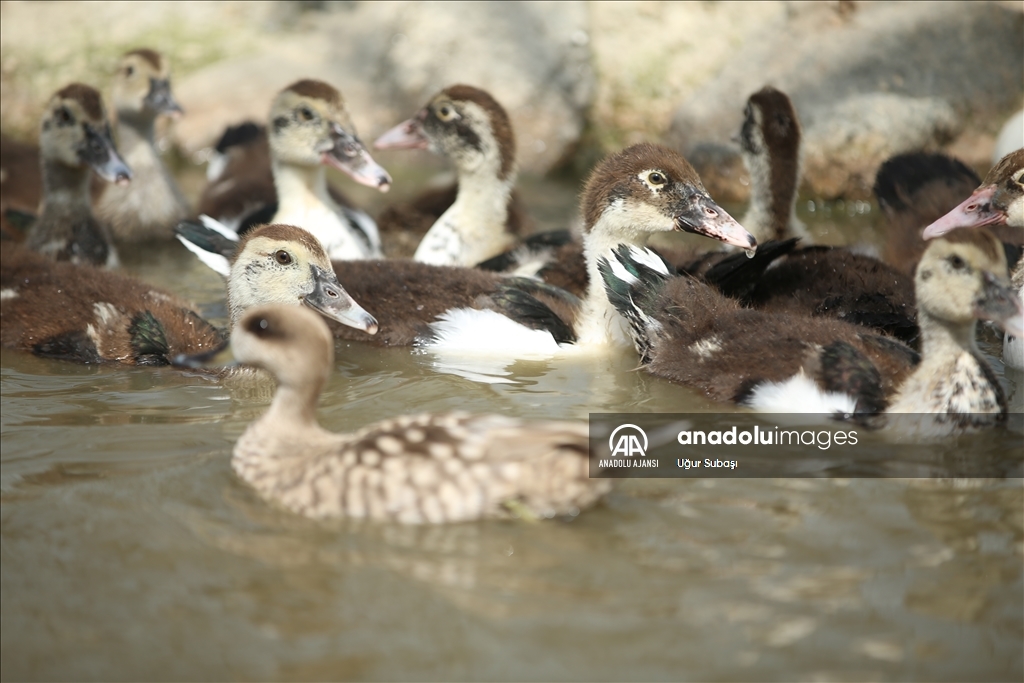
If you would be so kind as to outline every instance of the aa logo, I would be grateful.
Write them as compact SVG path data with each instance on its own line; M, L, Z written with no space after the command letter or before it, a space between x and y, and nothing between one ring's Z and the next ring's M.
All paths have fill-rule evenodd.
M638 426L631 424L622 424L614 430L609 438L609 449L611 449L611 457L621 456L628 457L645 457L648 446L648 439L646 433Z

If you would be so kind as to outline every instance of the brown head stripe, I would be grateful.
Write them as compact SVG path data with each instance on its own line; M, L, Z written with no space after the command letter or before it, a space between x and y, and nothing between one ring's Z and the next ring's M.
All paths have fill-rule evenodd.
M301 96L319 99L334 105L339 106L343 104L341 96L338 90L326 83L321 81L308 79L303 79L292 84L284 90L289 91Z
M125 53L124 57L133 56L137 56L149 63L152 67L158 71L162 69L162 58L159 52L146 48L138 48Z
M312 235L303 229L294 226L282 224L271 224L250 231L241 238L232 259L233 264L243 251L249 241L258 237L264 237L275 240L301 243L311 254L315 259L329 260L320 242Z
M87 85L79 83L73 83L66 86L57 92L56 96L64 99L73 100L79 103L88 116L96 120L101 120L105 118L104 110L101 95L97 90Z

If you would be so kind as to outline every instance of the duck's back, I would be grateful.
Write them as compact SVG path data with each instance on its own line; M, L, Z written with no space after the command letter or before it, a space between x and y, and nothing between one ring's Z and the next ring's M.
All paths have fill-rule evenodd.
M15 348L42 356L88 363L115 362L136 365L162 365L178 354L191 355L208 351L220 345L223 339L219 331L194 313L184 301L122 274L64 262L57 263L23 248L5 248L0 259L0 342L6 348Z

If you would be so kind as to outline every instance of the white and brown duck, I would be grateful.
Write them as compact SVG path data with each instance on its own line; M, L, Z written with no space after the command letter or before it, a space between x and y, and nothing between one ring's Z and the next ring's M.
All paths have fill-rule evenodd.
M120 363L134 365L160 365L172 362L176 357L201 355L223 346L223 333L201 318L189 303L127 275L93 267L53 262L16 244L3 250L0 270L0 345L41 356L87 363ZM342 289L320 244L308 233L285 226L270 225L244 235L232 259L228 291L228 307L232 323L236 323L249 307L268 304L286 304L308 307L331 319L373 334L377 323Z
M497 415L433 414L401 416L372 424L350 434L336 434L322 428L315 417L319 395L333 367L334 345L330 331L318 316L296 307L260 307L247 312L232 332L232 350L237 360L269 371L279 384L269 410L248 427L234 447L231 468L266 500L299 515L315 519L347 518L415 524L460 522L518 515L541 518L575 514L596 502L611 487L608 480L589 478L587 425L567 422L527 422Z
M232 172L236 165L228 163L204 193L200 203L200 211L234 228L270 223L301 225L315 235L333 259L381 258L380 238L376 225L367 214L340 201L330 189L324 172L327 166L341 170L359 183L385 191L390 188L391 178L371 157L359 139L340 93L325 82L306 79L294 83L278 94L271 106L267 136L275 193L252 210L259 214L258 220L228 212L239 208L250 209L255 196L246 181L265 188L262 172L247 171L239 176ZM237 140L222 140L226 151L236 146L239 157L259 160L261 129L245 127Z
M112 102L116 117L115 132L119 150L134 174L130 185L104 184L93 188L99 194L94 204L97 217L109 226L115 241L132 242L173 239L175 225L190 214L190 208L170 172L162 162L155 138L157 119L162 116L179 116L184 112L171 93L169 61L158 52L143 48L130 51L121 58L113 81Z
M582 346L596 348L629 344L624 324L601 288L592 288L582 301L561 290L530 279L505 277L477 269L402 261L334 261L333 266L343 287L358 301L363 302L379 322L379 332L373 337L346 327L334 326L335 336L386 345L419 344L434 350L462 349L514 357L520 352L547 353L558 351L560 343L574 342ZM584 244L587 262L597 283L598 260L610 249L622 243L642 245L654 231L686 230L745 248L754 248L754 239L708 196L693 168L677 153L657 145L640 144L608 157L597 166L587 182L580 204L585 222ZM229 273L224 255L232 249L230 241L199 226L182 226L181 235L207 264L223 274Z
M112 244L108 227L94 216L91 205L90 176L94 170L104 181L120 184L130 183L132 172L119 155L112 139L109 121L99 92L89 86L75 83L62 88L48 102L42 118L40 132L40 157L43 186L43 194L39 214L29 231L25 243L30 248L57 260L104 265L117 264L117 253Z
M933 423L951 431L1006 419L1006 401L998 381L974 343L977 319L994 320L1012 330L1021 328L1020 301L1007 287L1005 256L1000 242L987 232L958 231L927 248L915 276L921 328L921 357L899 342L842 321L791 314L775 314L743 308L704 283L689 276L673 277L649 255L621 248L601 268L610 298L631 323L631 333L645 368L653 374L690 386L717 400L742 404L764 412L875 413L925 413L935 415Z
M514 191L517 173L515 136L511 122L504 108L487 92L475 87L461 84L447 87L438 93L414 116L381 135L374 143L376 149L427 149L448 159L456 166L457 187L429 191L408 204L390 208L379 219L381 230L422 236L413 256L414 260L439 265L473 266L508 249L528 232L528 220Z

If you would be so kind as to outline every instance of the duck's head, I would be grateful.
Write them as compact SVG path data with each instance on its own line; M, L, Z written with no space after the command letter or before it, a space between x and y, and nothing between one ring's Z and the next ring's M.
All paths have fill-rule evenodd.
M113 83L113 105L120 118L125 119L139 118L151 120L162 114L177 116L183 115L183 109L172 95L170 83L170 65L168 60L161 54L150 49L140 48L128 52L120 59Z
M788 197L796 192L795 182L799 173L801 128L795 108L786 94L770 86L766 86L748 98L744 114L744 121L735 141L739 143L745 160L752 175L761 175L774 193L784 193Z
M317 314L299 307L280 305L256 306L247 312L234 325L231 335L231 348L236 361L262 368L274 375L280 385L300 389L307 389L312 386L319 390L329 375L333 366L334 350L333 338L327 326Z
M413 117L389 130L375 141L374 146L379 149L426 149L449 158L462 170L469 171L481 170L489 167L503 181L515 172L516 143L512 126L505 109L486 91L467 85L453 85L439 92Z
M269 120L269 141L272 155L279 161L295 165L312 166L323 164L343 171L359 183L385 191L389 189L392 181L388 173L374 161L357 135L340 93L333 87L321 81L300 79L279 93L272 103Z
M925 228L923 235L925 240L943 235L957 228L967 228L1001 224L1024 228L1024 147L1005 156L993 167L977 189L967 199L944 216Z
M664 147L643 142L607 157L594 169L586 183L581 200L581 206L586 232L605 231L614 237L626 240L652 232L679 230L699 234L748 250L756 248L756 239L712 200L692 166L677 152Z
M237 320L251 307L269 304L305 305L336 321L371 334L377 331L377 321L350 297L338 281L331 263L319 241L305 230L289 225L274 224L261 227L246 234L239 243L231 264L228 285L229 308L232 320Z
M113 141L109 123L100 93L90 86L74 83L63 88L53 95L47 105L41 121L40 142L41 155L45 161L58 163L71 168L92 167L105 181L127 184L133 175L119 154Z
M1000 241L986 230L955 230L929 244L919 263L915 275L915 289L919 311L952 326L968 326L975 320L990 320L1014 336L1024 336L1024 321L1020 299L1010 290L1005 252Z

